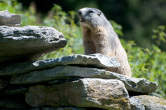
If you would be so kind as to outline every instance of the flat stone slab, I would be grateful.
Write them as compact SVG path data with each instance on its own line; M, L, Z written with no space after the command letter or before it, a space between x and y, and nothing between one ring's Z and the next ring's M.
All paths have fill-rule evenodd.
M74 81L56 85L50 86L43 86L41 85L30 87L29 91L26 93L26 97L25 99L27 103L28 104L33 107L46 106L53 106L57 107L62 106L67 106L86 107L93 107L98 108L118 110L124 108L122 109L127 109L126 110L130 108L129 102L129 98L128 93L122 82L118 80L114 80L110 79L109 80L103 79L94 79L84 78L86 79L81 79Z
M25 62L21 63L17 63L5 66L6 67L1 66L0 69L0 76L6 75L10 75L21 74L38 70L44 70L42 69L52 68L56 66L63 65L73 65L91 67L104 68L107 69L108 67L110 71L112 68L112 71L116 70L120 65L120 63L115 59L117 58L112 58L105 56L101 54L84 55L78 54L74 54L76 55L67 56L59 58L53 59L41 60L33 62L34 61Z
M26 108L13 108L15 109L7 108L1 108L1 110L102 110L104 109L98 108L88 108L74 107L30 107L32 108L28 107Z
M0 91L6 87L8 86L8 81L0 79Z
M16 26L21 24L21 16L16 14L12 14L7 11L9 10L4 10L6 11L0 11L0 27L1 25L12 26Z
M150 93L155 91L157 87L158 87L156 83L148 81L148 80L141 78L131 78L127 77L127 76L112 72L107 71L103 69L91 68L86 67L70 66L56 66L56 67L48 69L36 71L31 72L26 74L13 76L10 82L10 84L16 84L20 85L25 84L30 84L46 82L54 80L70 79L75 78L96 78L113 79L117 79L123 82L128 91L138 92L143 93Z
M14 96L15 94L15 96L19 95L23 94L21 95L25 94L26 91L27 93L28 87L20 87L18 88L5 88L5 90L1 91L0 97L3 96Z
M51 27L35 26L16 27L0 26L0 63L4 63L8 61L19 60L25 59L23 60L25 60L33 58L39 56L44 53L47 52L55 50L63 47L66 45L66 41L63 36L63 34L59 32L55 29Z
M0 101L0 106L1 110L3 110L3 108L5 108L9 110L14 110L12 109L17 110L23 110L29 106L25 103L24 99L25 100L23 97L17 96L6 96L2 97L2 95Z
M104 109L96 108L87 108L73 107L30 107L32 108L28 107L26 108L1 108L1 110L102 110Z
M132 109L133 110L166 110L166 100L155 96L141 95L139 96L134 96L130 98L130 100L132 107L131 105Z
M86 108L72 107L39 107L39 109L31 109L34 110L102 110L100 109L96 109L90 108ZM29 110L31 110L30 108Z

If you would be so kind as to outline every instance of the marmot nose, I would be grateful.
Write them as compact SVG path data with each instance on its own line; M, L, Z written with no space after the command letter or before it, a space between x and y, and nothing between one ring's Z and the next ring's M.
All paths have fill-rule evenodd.
M78 11L78 15L81 16L82 14L82 13L79 9Z

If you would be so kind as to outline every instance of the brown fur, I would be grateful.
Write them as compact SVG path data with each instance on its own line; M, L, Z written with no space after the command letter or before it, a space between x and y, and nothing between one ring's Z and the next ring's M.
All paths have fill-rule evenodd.
M114 31L113 28L109 29L107 29L107 27L102 26L92 27L85 25L82 22L81 25L83 33L83 43L85 51L85 55L86 54L100 53L107 56L116 57L120 63L121 65L122 66L113 72L116 72L131 77L132 74L131 71L126 52L122 46L118 37ZM107 69L111 71L113 70L109 69ZM107 31L110 30L112 31Z

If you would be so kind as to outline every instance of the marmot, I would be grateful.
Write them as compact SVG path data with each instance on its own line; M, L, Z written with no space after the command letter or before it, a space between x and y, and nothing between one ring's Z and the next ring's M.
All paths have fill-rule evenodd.
M119 39L117 34L115 32L111 24L100 10L95 8L83 8L77 11L80 19L80 24L82 28L83 36L83 43L85 51L85 54L89 54L100 53L107 56L115 57L119 60L121 67L114 71L115 72L131 77L132 73L131 72L130 64L129 66L127 55L126 52L122 46Z

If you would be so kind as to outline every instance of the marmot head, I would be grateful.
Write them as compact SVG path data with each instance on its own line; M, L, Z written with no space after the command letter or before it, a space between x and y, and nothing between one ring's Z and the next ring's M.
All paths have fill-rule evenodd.
M78 13L80 20L81 25L84 26L91 28L94 28L100 26L104 26L108 24L108 20L106 19L104 15L99 9L93 8L81 8L83 9L79 9L78 12Z

